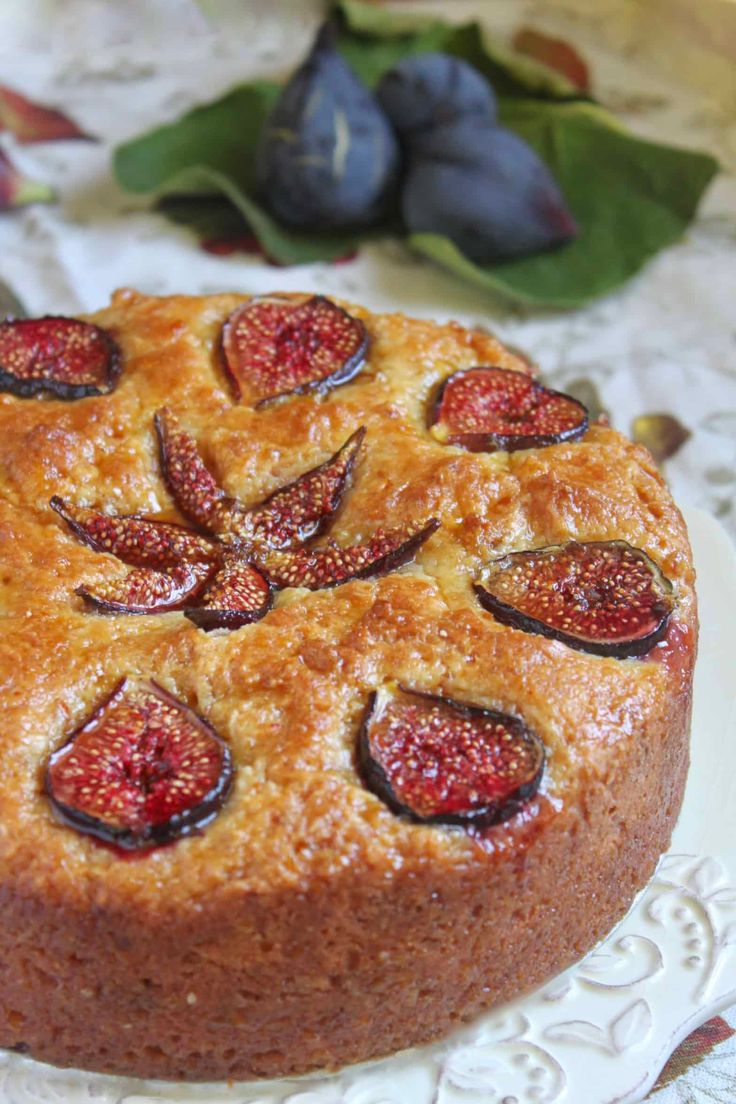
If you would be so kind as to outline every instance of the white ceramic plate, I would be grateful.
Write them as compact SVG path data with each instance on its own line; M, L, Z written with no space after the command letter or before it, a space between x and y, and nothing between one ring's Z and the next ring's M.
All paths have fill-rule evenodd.
M655 876L616 931L583 961L533 995L486 1016L441 1043L330 1076L235 1085L172 1085L57 1070L14 1054L0 1052L0 1104L157 1104L163 1102L254 1104L634 1104L646 1095L671 1051L694 1028L736 999L736 805L729 796L736 791L736 694L733 657L733 626L736 622L736 554L720 525L701 510L686 511L697 566L702 631L695 683L691 768L685 802L670 851L663 859Z

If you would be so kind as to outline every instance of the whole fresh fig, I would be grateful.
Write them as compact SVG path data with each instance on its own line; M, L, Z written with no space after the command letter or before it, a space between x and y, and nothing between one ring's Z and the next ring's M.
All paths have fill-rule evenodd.
M397 138L375 98L335 49L331 27L323 26L308 57L288 82L265 122L256 157L256 183L259 196L278 219L291 226L319 230L366 226L382 216L391 202L398 174L399 158Z
M404 140L411 144L415 135L434 127L461 119L471 118L489 123L496 119L496 102L494 93L488 82L472 65L457 57L442 52L428 52L405 58L384 75L377 88L377 98L396 129Z
M545 164L520 137L501 127L470 119L429 130L413 145L402 193L402 215L410 233L434 233L450 239L469 258L480 265L523 256L564 244L576 236L577 228L558 186Z

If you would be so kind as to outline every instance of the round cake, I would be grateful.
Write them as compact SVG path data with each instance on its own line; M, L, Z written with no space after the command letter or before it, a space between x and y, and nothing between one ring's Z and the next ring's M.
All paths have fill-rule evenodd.
M534 382L529 364L485 332L369 311L316 296L149 298L125 289L92 318L9 321L0 325L3 769L0 778L0 1044L57 1065L153 1078L206 1080L285 1076L365 1060L433 1039L490 1006L527 992L582 956L623 916L669 842L684 789L697 621L692 562L685 525L649 455L568 397Z

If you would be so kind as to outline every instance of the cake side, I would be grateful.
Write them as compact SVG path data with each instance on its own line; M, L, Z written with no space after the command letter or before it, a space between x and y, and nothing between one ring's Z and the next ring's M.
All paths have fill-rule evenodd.
M71 405L0 398L4 637L0 644L5 770L0 785L0 926L8 952L0 969L0 1042L54 1063L145 1076L197 1079L283 1075L372 1057L437 1036L463 1018L538 984L588 950L625 911L668 842L684 789L696 621L692 565L684 524L648 455L606 426L593 425L581 441L514 453L470 453L444 446L427 432L426 408L437 385L453 371L480 363L525 368L488 335L349 308L365 320L371 341L367 366L355 380L320 400L306 394L258 411L232 403L219 369L216 335L241 298L148 300L125 292L93 320L111 330L123 349L124 370L115 393ZM185 420L229 492L253 502L333 452L360 424L367 427L364 451L330 533L342 543L363 539L374 527L434 515L442 523L409 566L383 579L350 582L332 591L284 590L264 620L227 635L206 636L177 613L138 618L91 615L72 592L81 582L113 575L120 566L74 541L47 505L55 493L89 505L180 520L160 479L151 415L166 402ZM205 833L127 860L56 822L39 785L43 760L123 675L151 676L209 720L231 746L236 765L235 790ZM521 815L477 834L400 820L362 786L355 769L355 739L370 692L391 680L525 717L546 744L547 764L542 790ZM646 659L605 659L502 625L478 606L470 582L493 555L570 540L626 540L649 554L675 584L677 603L665 640Z

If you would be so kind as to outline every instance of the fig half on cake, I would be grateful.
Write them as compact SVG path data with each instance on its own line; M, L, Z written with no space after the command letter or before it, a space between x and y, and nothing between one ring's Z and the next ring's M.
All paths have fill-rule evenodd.
M232 313L223 326L221 344L224 365L236 398L246 397L259 406L280 397L308 392L324 393L353 379L363 366L368 343L365 324L323 296L296 298L276 295L251 299Z
M519 717L437 695L400 687L393 691L382 689L373 693L359 734L357 763L365 785L397 813L423 823L486 827L503 821L516 814L538 789L545 763L544 748L539 738Z
M430 409L429 424L434 436L444 443L461 447L469 451L510 451L544 447L581 438L588 429L588 412L581 402L565 394L548 388L524 373L495 367L478 366L456 372L443 382Z
M0 389L22 397L30 397L44 392L57 399L71 400L106 394L112 390L120 373L121 361L120 349L107 331L95 325L77 319L57 316L34 319L8 320L0 324Z
M664 637L674 605L673 586L647 554L624 541L582 542L571 541L564 545L512 553L491 563L475 588L480 603L500 621L513 627L559 640L572 647L599 655L621 658L644 655Z
M92 715L50 756L45 773L45 790L58 817L70 827L126 850L139 850L167 843L204 827L218 814L232 783L233 769L230 749L205 720L153 681L123 679Z

